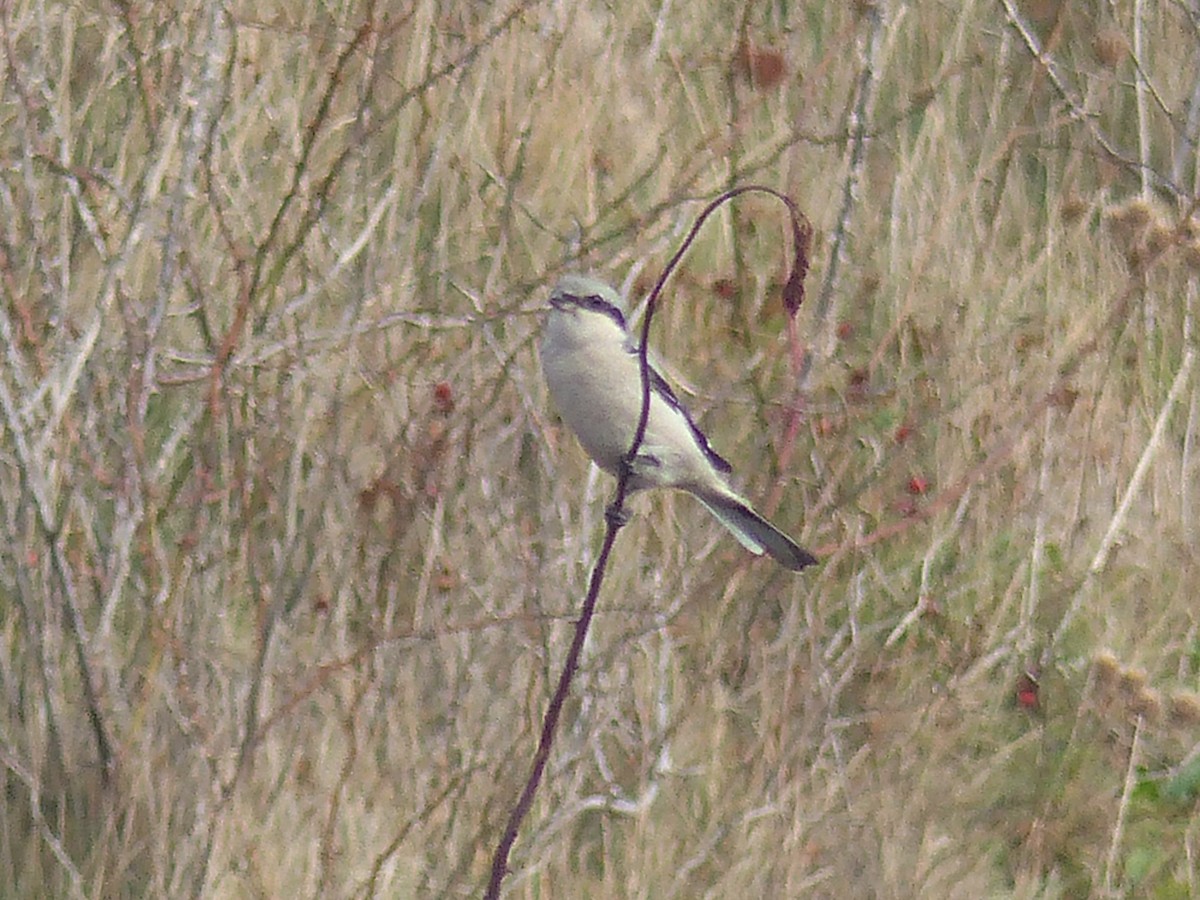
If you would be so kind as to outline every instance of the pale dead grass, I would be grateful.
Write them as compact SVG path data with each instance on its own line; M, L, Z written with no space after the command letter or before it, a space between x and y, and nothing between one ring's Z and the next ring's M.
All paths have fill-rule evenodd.
M645 292L705 196L756 179L793 195L819 230L800 332L818 355L794 443L787 438L794 379L778 296L789 236L778 208L750 198L718 214L673 282L654 333L749 493L828 561L798 578L748 558L686 497L635 498L545 781L516 845L506 886L511 897L1054 897L1200 891L1195 788L1170 801L1152 793L1196 750L1200 619L1196 612L1200 395L1194 370L1170 393L1195 343L1195 281L1184 249L1161 250L1180 213L1161 201L1127 216L1139 179L1108 161L1006 23L1003 4L895 5L874 58L868 144L828 316L815 309L841 213L848 120L871 23L838 4L739 12L750 40L786 64L788 78L756 89L734 72L741 21L691 5L527 3L514 17L487 5L426 2L386 15L368 6L54 8L36 0L3 7L5 70L0 98L0 325L6 405L1 445L0 860L12 896L476 896L527 767L597 548L612 482L592 471L548 404L532 344L546 288L563 268L589 268ZM1033 30L1109 142L1138 158L1132 22L1039 2ZM1175 7L1149 5L1142 63L1166 109L1146 98L1148 158L1158 173L1191 182L1195 166L1178 137L1196 78L1196 39ZM110 784L102 784L91 704L114 757ZM1039 710L1015 702L1019 676L1040 676ZM718 298L721 277L740 288L736 304ZM96 699L82 689L79 642Z

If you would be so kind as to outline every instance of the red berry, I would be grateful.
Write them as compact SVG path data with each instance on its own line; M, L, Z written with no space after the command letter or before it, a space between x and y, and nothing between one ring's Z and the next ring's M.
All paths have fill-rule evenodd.
M726 300L731 300L737 295L737 287L734 281L729 278L717 278L712 283L712 291L720 298Z
M1039 693L1039 684L1035 677L1028 673L1024 673L1018 678L1016 694L1018 704L1023 708L1029 710L1036 710L1040 708Z
M436 384L434 388L434 404L437 411L445 415L453 411L455 407L455 402L453 394L453 390L449 383L444 381Z
M908 493L912 495L922 495L927 492L929 485L928 480L919 475L914 475L909 479L907 487Z

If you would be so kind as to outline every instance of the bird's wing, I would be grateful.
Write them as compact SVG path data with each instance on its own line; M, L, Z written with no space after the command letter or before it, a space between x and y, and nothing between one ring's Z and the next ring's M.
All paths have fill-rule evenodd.
M648 369L651 390L659 395L668 406L678 411L684 418L697 444L714 468L723 473L732 473L732 465L716 452L711 446L706 436L701 430L686 407L680 400L664 377L651 364ZM630 340L626 345L626 351L638 358L638 347Z

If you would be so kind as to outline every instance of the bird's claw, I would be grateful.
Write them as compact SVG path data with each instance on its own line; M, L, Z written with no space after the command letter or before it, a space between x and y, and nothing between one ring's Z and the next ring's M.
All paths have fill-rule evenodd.
M628 480L632 479L634 472L634 464L636 457L625 455L620 458L619 465L618 477Z
M615 504L611 504L606 507L605 514L606 519L614 528L620 528L629 522L629 514Z

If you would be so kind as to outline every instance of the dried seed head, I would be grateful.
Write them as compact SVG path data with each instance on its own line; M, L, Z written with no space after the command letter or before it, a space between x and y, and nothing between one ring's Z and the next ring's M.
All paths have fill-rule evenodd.
M1078 400L1080 395L1079 391L1068 385L1062 385L1049 394L1047 398L1054 407L1070 411Z
M1173 228L1161 222L1154 222L1147 230L1145 238L1146 247L1151 255L1156 256L1166 251L1175 241L1175 233Z
M1161 717L1163 709L1162 699L1158 692L1150 689L1144 689L1130 699L1128 705L1130 712L1141 717L1148 723L1157 722Z
M1077 193L1071 192L1065 197L1060 206L1060 214L1064 222L1069 225L1080 221L1086 214L1088 210L1088 202Z
M1093 675L1096 685L1110 691L1117 684L1122 672L1122 667L1117 657L1112 651L1106 649L1097 652L1093 659Z
M1200 274L1200 240L1193 239L1181 245L1181 250L1184 262L1193 274Z
M1145 270L1149 261L1150 257L1144 245L1139 243L1127 250L1124 254L1125 261L1130 270L1134 272L1141 272Z
M1200 695L1189 692L1177 692L1170 697L1168 703L1168 715L1172 724L1181 727L1194 727L1200 724Z
M1128 699L1136 698L1146 690L1146 672L1138 668L1126 668L1121 670L1118 679L1118 687L1121 693Z
M1139 198L1134 198L1118 206L1110 208L1105 214L1110 227L1114 234L1132 237L1137 235L1153 220L1157 218L1154 210L1149 203Z
M1102 29L1096 33L1092 43L1092 50L1095 58L1098 63L1108 69L1115 69L1124 59L1128 52L1128 45L1123 33L1117 29L1112 27Z

